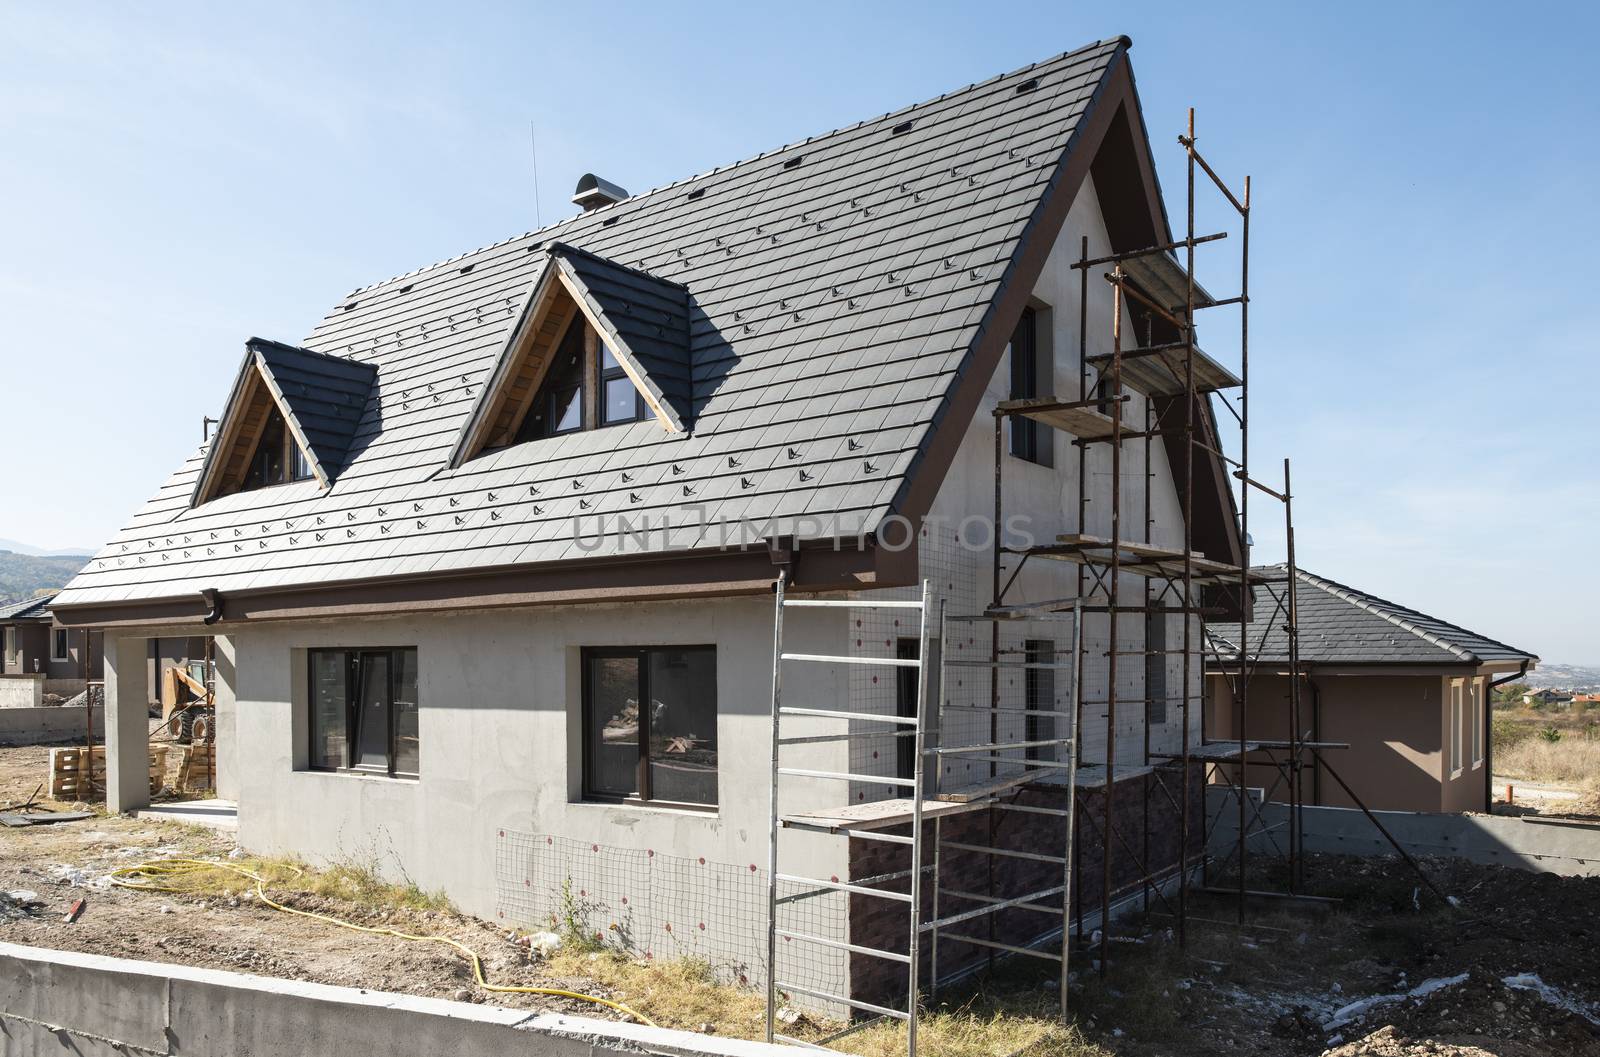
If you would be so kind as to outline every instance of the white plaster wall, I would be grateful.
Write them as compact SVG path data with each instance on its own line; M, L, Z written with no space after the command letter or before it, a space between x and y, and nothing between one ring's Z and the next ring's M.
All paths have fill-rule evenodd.
M932 508L918 545L922 571L954 613L980 613L991 597L991 541L986 525L993 512L994 460L993 407L1010 396L1010 362L1002 357ZM1080 272L1072 267L1086 235L1091 258L1112 252L1092 182L1087 178L1034 289L1033 302L1053 354L1056 397L1080 399L1079 314L1082 291ZM1053 430L1053 466L1042 466L1010 455L1008 437L1003 458L1004 515L1007 525L1023 531L1008 538L1010 546L1050 543L1058 534L1078 532L1079 457L1070 435ZM1148 517L1150 542L1177 548L1183 541L1182 509L1163 442L1126 441L1122 456L1121 533L1125 539L1140 539ZM1102 780L1107 728L1109 616L1089 613L1084 619L1083 760L1103 766L1083 772L1080 780ZM1122 656L1117 665L1116 773L1145 764L1145 663L1140 656ZM1008 603L1074 598L1078 572L1073 564L1032 558L1005 597ZM1108 444L1090 445L1086 462L1089 502L1082 531L1101 536L1111 535L1111 450ZM1088 281L1087 356L1111 352L1112 287L1095 270ZM863 609L851 613L858 653L882 653L895 632L882 614ZM1070 624L1029 620L1002 624L1001 649L1020 649L1026 639L1066 640ZM988 706L988 672L970 669L947 674L946 698ZM894 772L890 738L875 738L857 744L851 769L875 775ZM945 722L945 743L988 740L988 716L951 711ZM1181 742L1181 701L1170 700L1167 722L1150 724L1151 752L1176 751ZM1190 732L1197 744L1201 729L1200 623L1192 623ZM892 712L892 685L865 685L859 677L853 686L854 706ZM1120 617L1118 651L1144 649L1145 617L1137 614ZM961 647L988 658L988 625L972 625L971 642L952 635L952 658ZM1024 707L1021 673L1005 673L1000 691L1001 706ZM1143 429L1148 400L1131 389L1123 416L1128 429ZM1176 698L1182 691L1183 657L1172 653L1165 658L1168 696ZM1141 577L1123 576L1119 588L1123 604L1141 604L1146 583ZM1183 617L1165 617L1168 649L1182 645ZM949 764L945 780L958 786L976 766ZM1002 741L1022 739L1022 720L1001 724ZM1132 319L1124 314L1124 348L1133 346ZM1058 673L1056 692L1064 708L1067 673ZM885 786L865 789L868 799L894 794ZM911 589L869 594L914 597ZM1088 392L1092 397L1097 376L1091 367ZM1150 478L1148 510L1145 501L1145 474ZM1004 578L1016 561L1006 559Z
M508 610L376 620L259 625L232 630L223 653L234 666L231 721L239 749L222 782L238 791L240 841L253 851L304 856L314 861L376 859L391 877L445 892L467 912L534 926L529 908L549 909L561 897L549 863L530 869L533 856L571 853L574 895L606 905L592 911L598 931L618 923L639 951L701 953L716 961L728 946L715 929L743 928L745 945L764 935L768 836L772 603L763 597L714 601ZM716 645L720 806L709 812L582 802L579 652L583 646ZM415 645L418 650L420 777L414 781L306 770L307 648ZM847 872L844 842L797 833L786 837L780 871L826 877ZM803 652L842 653L838 613L796 611L788 618L786 648ZM845 694L838 671L822 668L788 674L787 703L835 707ZM839 806L847 795L838 784L799 779L786 783L783 811ZM785 765L837 769L838 743L786 750ZM785 731L795 735L831 732L833 721L796 719ZM809 957L807 972L843 971L843 960L826 952ZM670 912L681 889L683 913L709 903L704 922ZM637 878L629 903L621 875Z

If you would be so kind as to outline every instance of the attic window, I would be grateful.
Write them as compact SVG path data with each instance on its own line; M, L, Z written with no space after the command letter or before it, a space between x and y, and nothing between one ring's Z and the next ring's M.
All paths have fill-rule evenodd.
M800 165L804 161L804 156L796 156L785 161L782 165L783 170L790 170Z
M1039 79L1035 77L1018 84L1015 90L1015 94L1024 94L1036 90L1039 85Z
M700 187L689 192L686 196L686 200L697 200L703 196L705 192L705 187Z
M898 124L891 129L891 135L901 135L912 130L915 121L909 120Z
M237 490L247 491L278 484L310 479L313 475L308 461L286 425L282 414L274 407L268 414L255 449L248 462L244 477Z
M641 394L610 350L581 315L569 324L537 394L512 442L516 443L642 420L647 412Z
M459 274L467 274L473 271L475 267L475 264L468 264L463 266L459 270Z

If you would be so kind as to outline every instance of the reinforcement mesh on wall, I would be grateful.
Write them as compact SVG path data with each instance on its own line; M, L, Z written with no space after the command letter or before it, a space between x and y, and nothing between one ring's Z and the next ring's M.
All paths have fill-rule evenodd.
M693 958L707 963L720 983L765 988L768 876L764 864L714 862L702 857L668 855L653 849L629 849L549 835L499 830L496 841L497 914L506 924L586 935L603 946L645 960ZM810 890L780 881L778 923L783 930L842 941L847 938L846 896L841 892ZM846 951L782 937L781 980L811 990L840 994L847 989ZM838 1012L801 994L785 996L795 1006Z

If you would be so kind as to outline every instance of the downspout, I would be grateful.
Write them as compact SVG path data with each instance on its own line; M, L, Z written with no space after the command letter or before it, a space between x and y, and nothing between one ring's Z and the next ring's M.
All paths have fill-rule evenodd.
M215 588L207 588L200 591L201 599L208 609L203 618L203 623L207 626L213 625L223 618L223 598Z
M1484 693L1484 729L1482 733L1484 752L1484 768L1485 798L1483 810L1487 813L1491 811L1493 802L1492 725L1493 691L1498 687L1525 678L1529 662L1523 659L1518 672L1487 683Z
M1312 696L1312 735L1311 740L1315 743L1320 743L1322 739L1321 716L1321 691L1314 679L1314 665L1307 665L1304 671L1306 682ZM1322 768L1319 760L1313 753L1313 806L1322 806Z

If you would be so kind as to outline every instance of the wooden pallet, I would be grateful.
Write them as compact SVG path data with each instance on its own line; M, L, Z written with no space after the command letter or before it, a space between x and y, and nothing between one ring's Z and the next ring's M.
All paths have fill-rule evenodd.
M215 744L200 744L181 747L174 784L179 793L215 787Z
M49 785L51 798L58 800L85 801L102 799L105 793L106 773L105 748L97 745L91 752L78 747L52 749L50 753ZM168 747L156 744L149 749L149 769L150 791L152 796L165 789Z

